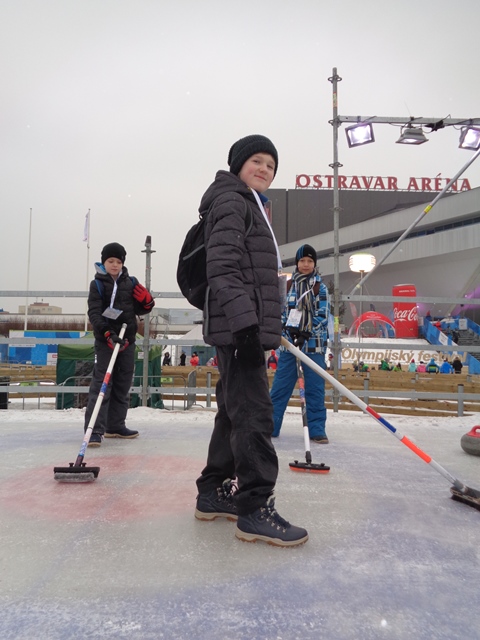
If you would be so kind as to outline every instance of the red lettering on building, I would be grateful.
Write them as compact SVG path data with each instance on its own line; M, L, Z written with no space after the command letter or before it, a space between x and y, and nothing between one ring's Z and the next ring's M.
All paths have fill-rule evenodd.
M310 184L310 177L305 174L301 174L296 176L296 187L301 188L305 188L309 186Z
M366 189L369 189L373 179L374 178L370 177L362 176L362 178L364 185Z
M350 183L349 188L352 189L361 189L361 186L359 178L357 176L353 176Z
M383 176L350 176L338 175L338 188L346 190L367 190L390 191L407 190L405 191L439 192L443 190L451 179L438 177L433 178L423 177L410 177L406 188L399 186L397 177L393 176L381 177ZM333 189L334 185L334 176L316 174L312 175L304 174L297 174L295 186L300 189ZM448 190L454 192L471 190L471 186L468 179L463 179L460 181L456 181L451 184Z

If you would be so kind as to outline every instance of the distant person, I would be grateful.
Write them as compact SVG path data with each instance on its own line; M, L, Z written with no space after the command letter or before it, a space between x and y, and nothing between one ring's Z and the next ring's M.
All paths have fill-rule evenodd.
M310 245L302 244L297 251L295 258L296 266L291 279L287 282L287 298L282 317L284 337L303 352L322 369L326 368L325 358L328 336L328 321L330 310L330 304L328 290L316 268L317 260L316 250ZM297 357L281 345L277 369L270 393L274 410L274 426L272 437L277 438L280 432L285 411L298 379ZM303 366L307 420L309 433L311 441L318 444L329 444L326 429L325 384L324 379L307 366Z
M451 364L449 363L447 358L445 358L439 368L439 372L443 374L449 374L453 373L454 370Z
M95 278L90 284L88 300L88 316L93 329L95 340L95 361L83 426L86 431L105 377L115 344L119 344L120 348L104 398L90 438L89 446L96 447L101 445L103 437L131 439L138 436L140 432L126 428L125 421L129 405L129 392L132 382L135 364L135 342L137 330L137 315L149 314L155 303L149 291L139 283L134 284L125 266L126 250L120 243L112 242L103 247L100 261L95 264L96 272ZM119 336L123 322L128 324L123 340Z
M414 359L412 359L409 364L408 367L408 372L416 372L417 370L417 366Z
M398 363L394 366L393 371L402 371L402 367L400 362L396 362Z
M332 353L330 353L328 357L327 364L327 370L333 370L334 366L333 365L333 361L334 357Z
M186 353L183 351L182 350L180 357L180 366L186 366Z
M164 355L164 357L162 363L163 366L171 366L171 357L168 351Z
M425 373L426 371L426 366L424 362L422 361L421 360L417 366L417 372L420 373Z
M388 358L385 358L381 360L380 368L378 369L382 370L387 371L392 371L393 367L394 366L390 365Z
M432 373L437 374L439 371L439 367L434 358L432 358L429 362L426 367L426 372L428 373Z
M197 353L198 352L193 352L193 353L189 361L190 365L195 367L199 365L199 357Z
M270 356L269 357L267 361L267 367L268 369L272 369L274 371L277 369L278 359L277 355L275 350L271 350Z
M453 330L452 331L452 341L456 344L458 344L460 339L460 337L459 332L455 329Z
M463 366L463 365L459 357L457 356L456 356L453 361L452 364L455 374L460 374L462 370Z
M367 364L362 361L361 360L358 364L358 371L361 372L369 372L369 368Z

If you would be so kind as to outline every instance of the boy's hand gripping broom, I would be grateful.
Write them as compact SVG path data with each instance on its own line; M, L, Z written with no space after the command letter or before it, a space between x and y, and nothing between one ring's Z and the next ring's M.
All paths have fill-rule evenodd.
M93 411L86 430L82 444L75 463L69 463L69 467L54 467L54 479L61 482L76 483L82 483L94 481L98 476L100 469L99 467L87 467L83 461L88 444L105 394L108 386L113 368L121 345L116 343ZM119 334L119 338L123 339L127 325L123 323Z

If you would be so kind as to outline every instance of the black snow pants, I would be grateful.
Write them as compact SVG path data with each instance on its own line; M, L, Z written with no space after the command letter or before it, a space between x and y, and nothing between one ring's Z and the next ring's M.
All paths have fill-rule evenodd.
M129 404L129 391L133 380L135 361L135 344L130 344L124 351L119 351L102 404L93 429L94 433L102 434L106 431L117 431L126 427L125 422ZM84 429L86 430L97 400L113 351L105 342L95 340L95 362L92 379L89 391L88 402L85 415Z
M233 346L216 347L220 377L216 386L216 400L218 409L211 438L206 465L197 481L198 493L207 493L220 486L226 478L237 478L238 488L234 498L239 514L245 515L264 505L267 499L273 493L278 473L278 459L271 440L273 428L273 409L269 391L268 380L265 366L253 367L238 362L234 355L235 351Z

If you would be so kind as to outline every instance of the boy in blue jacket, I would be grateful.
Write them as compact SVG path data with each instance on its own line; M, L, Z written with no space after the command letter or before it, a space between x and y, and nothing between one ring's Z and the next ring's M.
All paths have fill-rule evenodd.
M325 355L328 337L328 319L330 311L329 295L326 287L316 269L317 258L315 248L305 243L296 252L296 268L291 279L287 285L287 302L283 312L283 337L307 354L313 361L324 369L326 368ZM310 439L317 444L329 444L326 432L325 384L323 378L308 367L303 367L305 382L305 396ZM281 351L271 391L274 413L274 429L271 437L278 437L286 408L298 378L296 357L282 346Z

